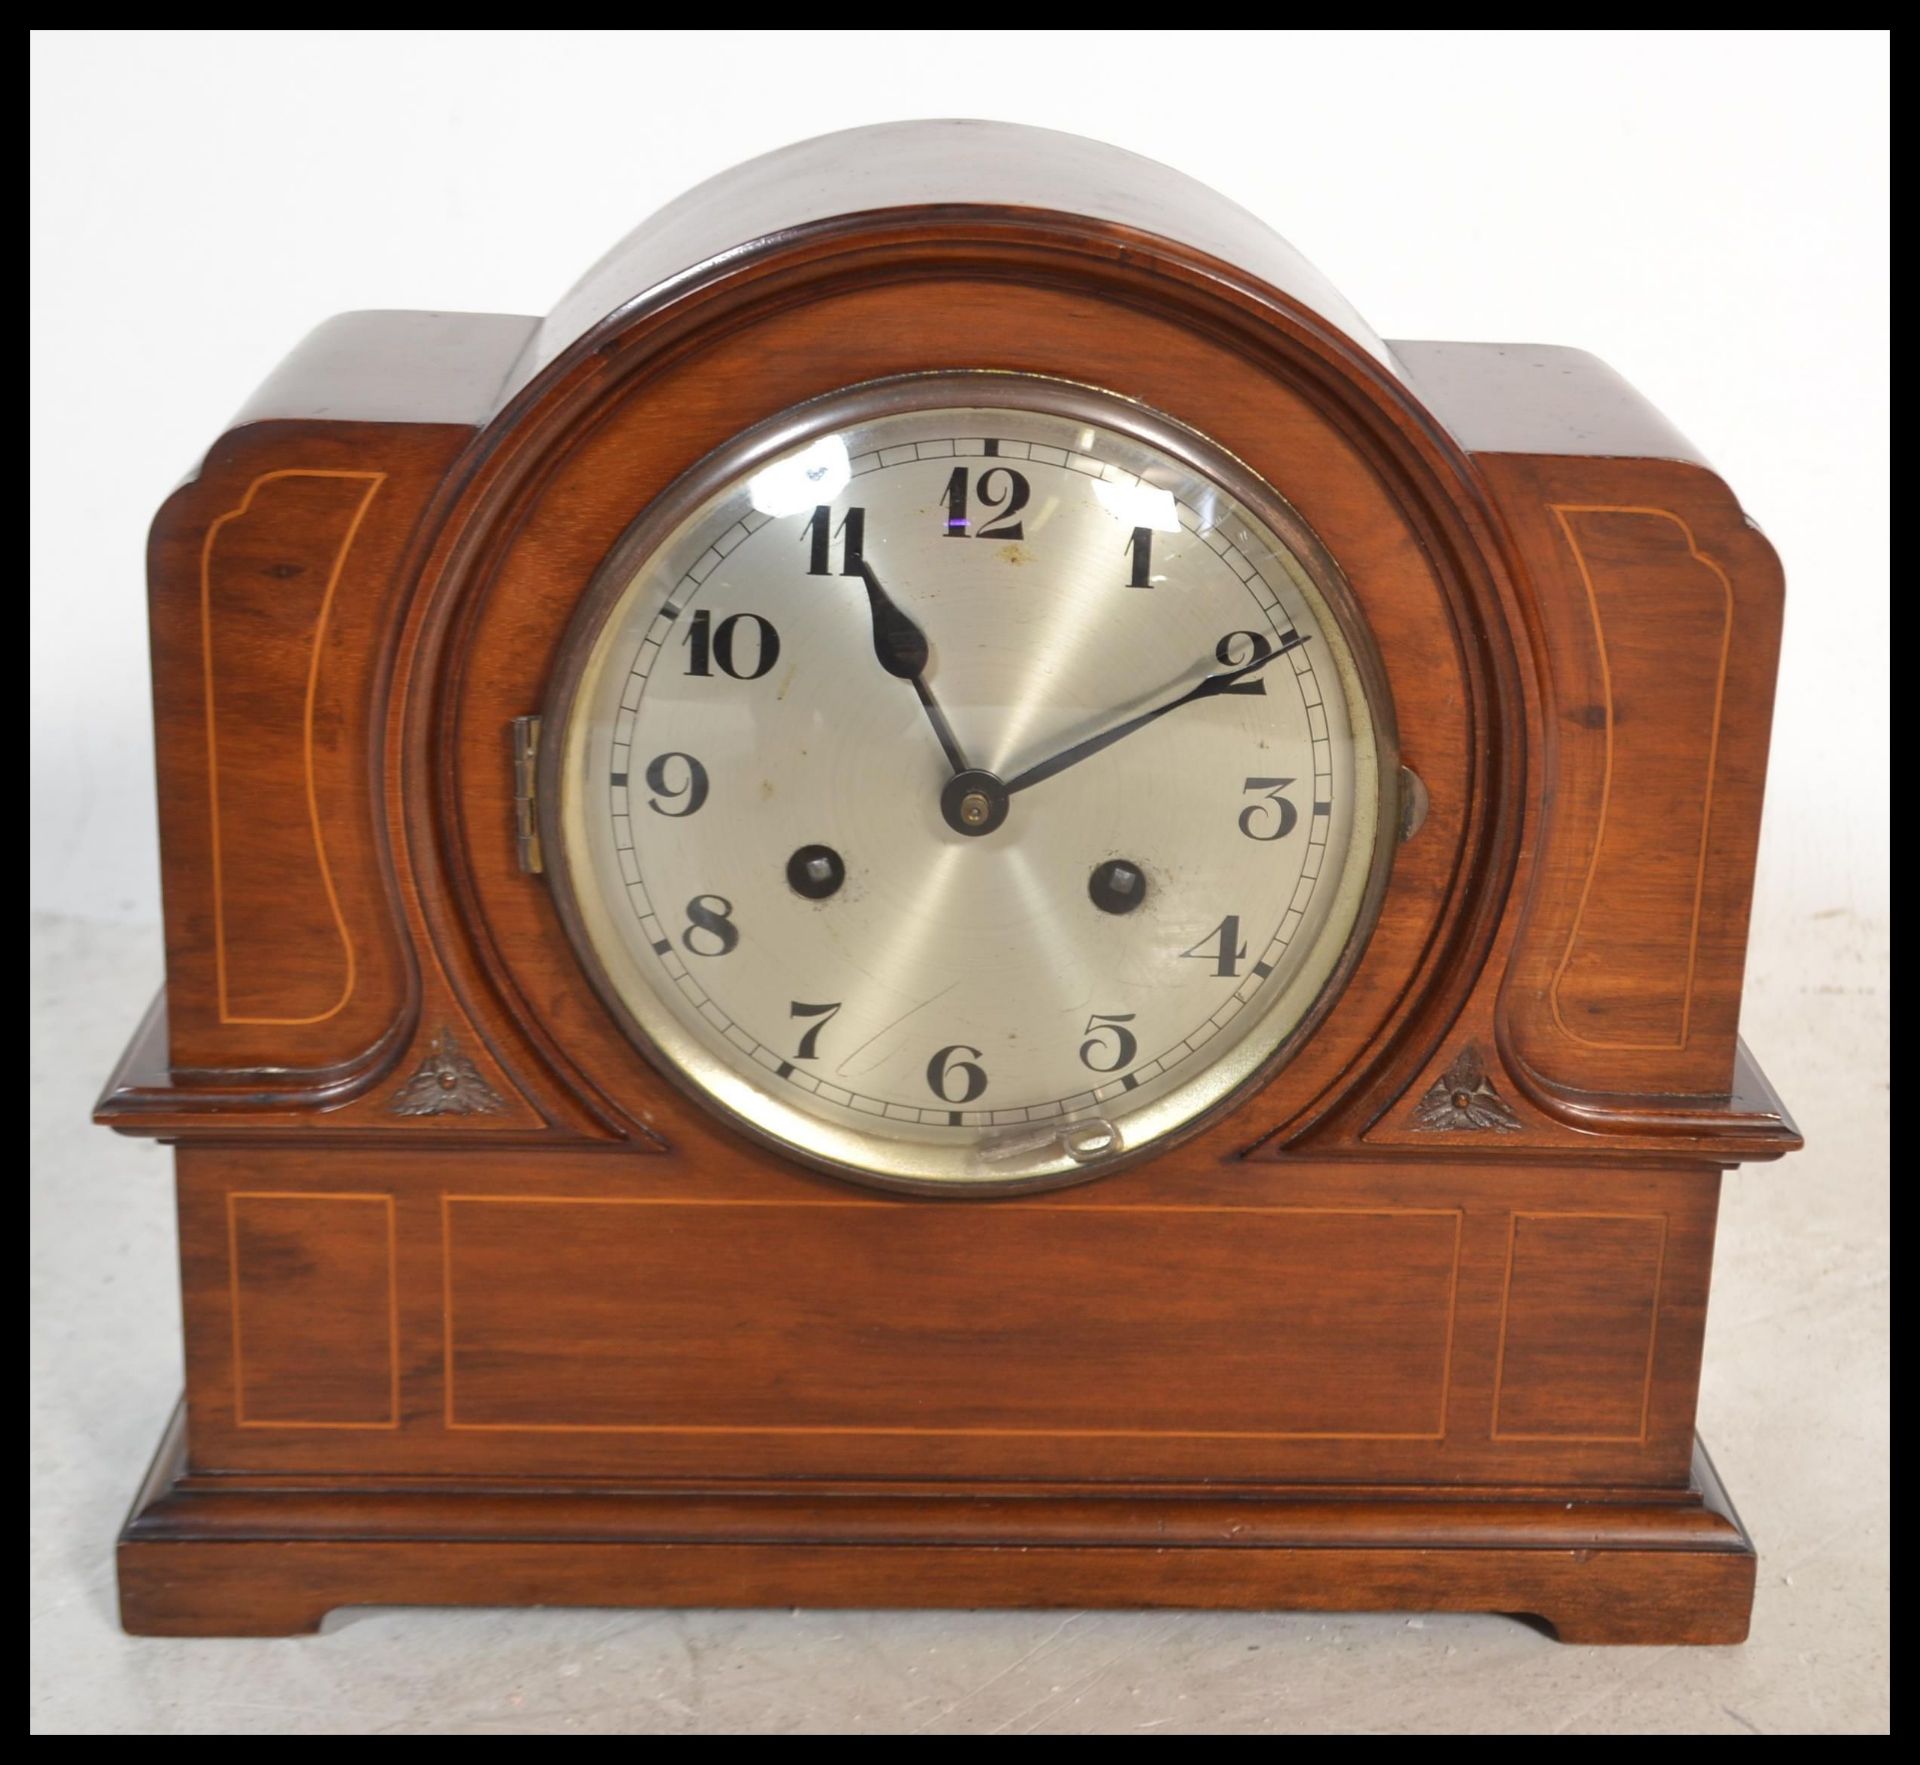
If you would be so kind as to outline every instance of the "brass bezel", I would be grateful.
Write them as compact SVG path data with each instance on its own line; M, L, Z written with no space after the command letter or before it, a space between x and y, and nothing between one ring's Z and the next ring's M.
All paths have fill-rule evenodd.
M1054 377L980 370L906 375L860 383L791 408L744 432L691 467L636 518L595 571L559 650L543 722L538 785L539 842L559 915L596 993L644 1058L668 1081L746 1136L808 1166L867 1185L909 1192L981 1197L1067 1186L1109 1174L1186 1140L1253 1095L1291 1056L1331 1010L1365 949L1388 883L1399 818L1400 765L1390 692L1369 628L1339 567L1297 510L1243 462L1177 420L1112 391ZM1121 1149L1088 1161L1063 1144L1077 1117L1061 1120L1059 1152L1001 1175L930 1167L958 1164L972 1152L869 1134L798 1109L719 1060L677 1021L669 1007L638 1008L612 979L589 922L594 911L576 885L573 840L586 838L567 784L580 735L573 726L573 711L601 665L600 636L644 561L704 502L761 464L823 434L916 409L969 408L1026 410L1085 421L1127 436L1214 482L1272 530L1300 565L1333 650L1355 737L1356 833L1337 886L1335 915L1348 929L1323 974L1309 964L1229 1053L1126 1119L1130 1131ZM1310 1004L1271 1042L1260 1026L1304 980L1314 985ZM787 1134L753 1117L748 1108L801 1131ZM655 989L641 976L640 994L653 1004Z

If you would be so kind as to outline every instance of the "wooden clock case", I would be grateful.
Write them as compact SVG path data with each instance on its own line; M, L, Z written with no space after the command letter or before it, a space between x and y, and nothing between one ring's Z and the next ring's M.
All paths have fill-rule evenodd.
M168 981L98 1105L101 1122L176 1146L188 1393L119 1542L121 1617L137 1633L285 1633L354 1603L1419 1607L1532 1612L1575 1641L1731 1642L1745 1635L1756 1558L1693 1433L1720 1174L1799 1143L1736 1033L1783 591L1776 557L1725 485L1662 418L1598 360L1564 348L1380 342L1300 257L1240 209L1162 166L1046 131L958 123L891 125L812 141L713 179L638 229L545 318L375 311L330 320L291 355L156 517L149 561ZM529 852L538 826L515 724L548 703L554 659L584 585L648 500L728 437L809 397L892 375L978 368L1089 382L1173 414L1281 488L1339 562L1379 645L1408 780L1406 824L1376 926L1338 1000L1295 1060L1183 1145L1087 1186L999 1200L887 1196L820 1175L739 1136L652 1071L595 998Z

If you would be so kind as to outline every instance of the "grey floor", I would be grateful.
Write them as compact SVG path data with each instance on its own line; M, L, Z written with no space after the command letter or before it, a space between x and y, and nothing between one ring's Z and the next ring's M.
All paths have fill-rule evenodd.
M1752 1641L1737 1649L1568 1649L1514 1620L1463 1616L351 1610L334 1616L320 1636L281 1642L127 1639L116 1627L111 1539L180 1384L167 1155L86 1126L91 1099L159 978L157 933L69 921L36 921L32 936L33 1339L31 1629L33 1728L45 1733L1366 1733L1877 1732L1888 1725L1887 1007L1884 932L1838 912L1811 917L1757 946L1745 1031L1800 1118L1810 1149L1795 1159L1734 1174L1727 1187L1701 1409L1702 1430L1763 1554Z

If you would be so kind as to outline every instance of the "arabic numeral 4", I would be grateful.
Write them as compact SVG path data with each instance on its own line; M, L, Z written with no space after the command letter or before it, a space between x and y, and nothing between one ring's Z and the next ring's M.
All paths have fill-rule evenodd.
M1215 975L1225 978L1235 978L1247 955L1247 945L1241 941L1239 915L1228 915L1194 946L1182 953L1182 959L1213 961Z

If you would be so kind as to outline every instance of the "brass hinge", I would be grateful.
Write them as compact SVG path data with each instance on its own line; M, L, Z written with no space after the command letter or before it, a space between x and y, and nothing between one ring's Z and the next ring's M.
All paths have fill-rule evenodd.
M537 715L522 715L513 720L515 838L519 868L526 873L539 875L544 869L537 813L536 786L542 719Z

